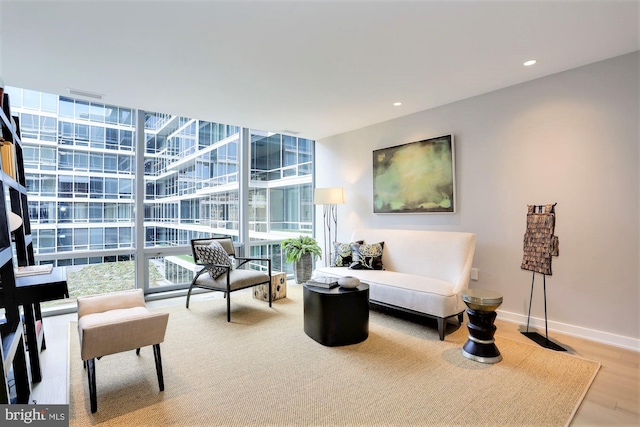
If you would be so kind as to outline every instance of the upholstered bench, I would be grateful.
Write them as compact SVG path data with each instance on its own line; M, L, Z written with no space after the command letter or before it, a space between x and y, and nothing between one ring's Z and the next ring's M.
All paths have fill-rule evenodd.
M156 368L160 391L164 391L164 386L160 350L160 343L164 341L169 313L153 313L146 308L142 289L128 291L118 292L93 296L79 297L77 301L78 313L78 329L80 341L81 357L85 364L87 371L91 404L91 412L97 412L97 399L95 369L95 358L99 359L103 356L136 349L136 355L140 355L140 347L153 345Z

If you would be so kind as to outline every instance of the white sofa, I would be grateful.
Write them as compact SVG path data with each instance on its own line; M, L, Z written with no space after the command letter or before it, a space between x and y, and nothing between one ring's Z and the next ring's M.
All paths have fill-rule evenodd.
M376 304L428 316L437 319L440 339L444 340L447 319L456 316L461 323L466 306L461 298L462 291L468 288L470 274L476 243L476 235L472 233L417 230L377 229L362 229L353 230L350 242L363 241L367 244L384 242L382 261L384 270L354 270L347 267L317 267L313 276L356 277L370 286L370 302Z

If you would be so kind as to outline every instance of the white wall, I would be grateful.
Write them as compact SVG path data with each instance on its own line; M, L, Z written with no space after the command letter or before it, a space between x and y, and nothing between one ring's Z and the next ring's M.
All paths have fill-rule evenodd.
M348 241L352 227L375 227L464 231L478 233L474 267L479 269L479 280L470 282L470 287L497 290L504 296L499 317L525 324L533 273L520 269L527 204L556 203L556 233L559 237L561 255L553 258L553 276L546 276L549 329L640 350L640 289L639 246L640 212L639 53L635 52L526 83L317 141L316 148L316 187L345 186L347 204L339 207L339 240ZM410 142L453 132L456 146L457 214L374 214L372 207L372 150ZM543 325L542 276L537 274L532 314L536 325ZM316 230L323 230L321 212L318 208Z

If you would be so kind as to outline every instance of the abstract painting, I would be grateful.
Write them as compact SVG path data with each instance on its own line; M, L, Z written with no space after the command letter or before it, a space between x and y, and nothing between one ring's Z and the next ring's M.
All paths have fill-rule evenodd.
M455 162L453 134L437 137L373 151L373 199L374 213L454 213L456 205L455 194Z

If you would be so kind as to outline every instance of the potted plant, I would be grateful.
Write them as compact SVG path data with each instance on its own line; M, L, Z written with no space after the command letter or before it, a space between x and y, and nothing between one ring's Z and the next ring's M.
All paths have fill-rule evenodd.
M300 235L298 237L286 239L280 243L286 257L286 262L294 262L294 275L296 283L300 284L310 279L311 277L314 259L318 259L321 255L322 251L316 240L309 236Z

